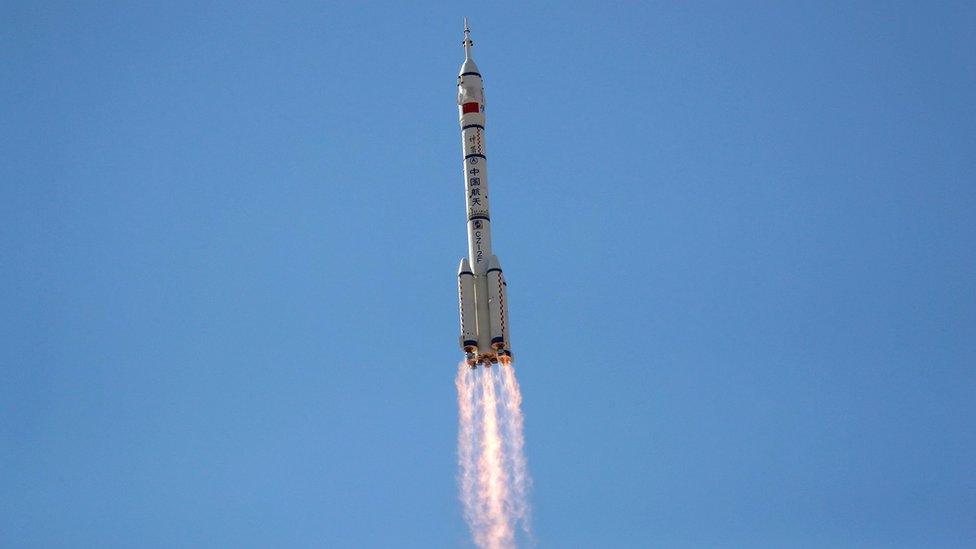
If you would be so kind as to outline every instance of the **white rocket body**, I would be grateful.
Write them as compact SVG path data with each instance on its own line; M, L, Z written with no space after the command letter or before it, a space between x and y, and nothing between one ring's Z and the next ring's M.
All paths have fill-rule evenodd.
M481 75L471 56L472 43L466 22L464 45L466 57L459 74L457 100L462 143L467 221L468 256L461 261L458 273L461 329L460 344L466 355L467 362L474 368L480 363L489 366L494 362L511 360L511 354L508 330L507 290L502 270L497 257L492 252L491 244L487 161L485 153L485 100Z

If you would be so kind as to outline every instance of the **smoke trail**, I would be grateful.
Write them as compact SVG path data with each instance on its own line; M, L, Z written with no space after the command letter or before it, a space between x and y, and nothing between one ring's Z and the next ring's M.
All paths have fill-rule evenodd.
M511 478L511 506L515 520L519 522L526 533L530 533L530 518L528 502L528 493L531 485L531 481L524 452L523 418L521 410L521 404L522 398L518 382L515 376L514 367L510 364L501 364L500 368L502 380L505 413L504 415L506 439L510 446L508 456Z
M480 493L484 511L489 524L484 546L491 547L509 547L513 545L513 530L507 516L505 504L508 498L508 490L503 451L503 441L499 427L498 406L495 386L497 369L484 369L481 378L481 385L483 404L482 409L482 446L478 464L480 472L479 481Z
M474 418L475 408L472 371L463 360L459 365L455 382L458 395L459 428L458 439L459 479L460 494L464 508L464 519L470 525L474 525L477 518L476 513L477 509L476 494L477 473L474 458L476 440Z
M529 508L527 498L531 483L524 454L523 420L520 407L521 397L512 366L499 364L498 367L471 369L463 362L459 365L456 381L459 411L458 449L460 498L464 506L464 515L476 544L480 547L488 549L515 547L515 524L520 523L523 531L529 534Z

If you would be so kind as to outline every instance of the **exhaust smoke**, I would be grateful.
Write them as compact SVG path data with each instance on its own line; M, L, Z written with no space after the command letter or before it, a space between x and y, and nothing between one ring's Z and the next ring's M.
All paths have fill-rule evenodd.
M523 418L521 411L521 396L513 365L509 363L499 363L495 367L472 369L463 361L458 367L456 381L459 415L458 449L460 498L464 507L463 514L477 546L487 549L501 549L515 547L517 528L527 535L530 533L528 494L531 483L524 454Z

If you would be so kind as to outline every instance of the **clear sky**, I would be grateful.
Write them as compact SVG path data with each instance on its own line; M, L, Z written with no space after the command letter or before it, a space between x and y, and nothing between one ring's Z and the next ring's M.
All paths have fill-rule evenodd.
M15 547L464 547L470 543L456 494L457 263L465 252L464 209L455 91L463 14L471 17L476 59L485 77L495 246L509 281L513 343L525 401L526 449L534 477L534 528L539 547L971 547L976 537L976 12L971 2L593 3L432 4L128 3L6 2L0 22L0 545Z

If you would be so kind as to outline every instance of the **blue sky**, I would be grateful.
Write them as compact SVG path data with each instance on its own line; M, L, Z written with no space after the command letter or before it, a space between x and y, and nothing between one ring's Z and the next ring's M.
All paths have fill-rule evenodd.
M155 6L6 3L0 30L0 304L0 545L23 547L464 547L470 544L456 495L454 370L458 359L455 270L466 247L455 90L463 14L471 17L476 59L485 76L495 249L509 277L512 336L525 401L527 452L534 478L534 527L540 547L964 547L976 540L976 262L976 69L976 11L970 3L730 3L558 4L174 4Z

